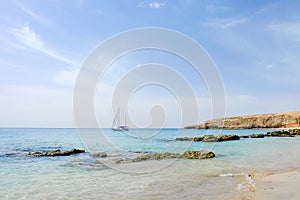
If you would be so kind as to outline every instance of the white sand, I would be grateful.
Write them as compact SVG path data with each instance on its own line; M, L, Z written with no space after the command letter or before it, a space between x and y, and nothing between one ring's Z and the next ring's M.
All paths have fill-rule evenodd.
M275 174L260 178L256 178L254 179L256 184L255 195L255 199L260 200L299 200L300 198L300 170L294 170L296 171L292 171Z

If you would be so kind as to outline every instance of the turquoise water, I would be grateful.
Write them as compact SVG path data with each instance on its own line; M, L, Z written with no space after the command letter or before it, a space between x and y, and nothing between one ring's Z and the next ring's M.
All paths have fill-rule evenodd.
M219 134L217 130L205 130L171 129L133 129L126 133L122 132L114 132L109 129L102 130L103 135L96 129L84 129L78 134L76 129L0 129L0 199L184 199L232 199L235 194L237 179L230 174L239 174L254 170L278 170L300 168L300 137L287 138L242 139L238 141L232 141L217 143L209 143L182 141L175 141L176 137L192 136L207 134ZM134 151L169 152L182 152L187 149L206 149L211 150L216 154L216 158L207 160L187 160L183 159L175 160L146 161L138 163L118 164L113 164L112 159L136 156ZM96 160L92 158L88 152L82 154L65 157L32 157L18 156L19 153L38 151L48 151L58 149L66 150L73 148L84 148L92 152L103 151L108 153L108 158ZM231 134L246 135L265 132L270 130L223 130L222 134Z

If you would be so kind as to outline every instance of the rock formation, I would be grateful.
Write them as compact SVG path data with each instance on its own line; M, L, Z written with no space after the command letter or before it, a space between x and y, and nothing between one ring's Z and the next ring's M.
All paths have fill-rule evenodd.
M264 128L283 128L296 127L300 127L300 111L296 111L292 112L288 112L269 114L245 115L247 116L236 116L217 119L208 120L204 122L204 124L191 125L184 127L190 129L190 128L199 129L222 129L220 128L229 129L241 129Z
M183 153L182 157L184 158L191 159L204 159L211 158L215 157L215 154L213 152L204 150L187 150Z
M234 140L239 140L240 138L240 136L232 134L228 135L223 135L223 134L221 135L208 135L200 136L192 138L187 137L183 138L176 138L176 140L185 141L194 141L211 142L220 142Z
M74 154L84 153L86 151L84 150L79 149L75 149L64 151L62 151L58 149L58 150L51 151L47 152L30 152L29 151L28 156L68 156Z
M240 136L232 134L228 135L207 135L195 137L187 137L181 138L177 138L175 139L181 141L185 141L210 142L221 142L225 141L238 140L241 138L255 138L274 137L293 137L299 135L300 135L300 129L291 129L289 130L280 130L271 132L263 133L257 133L249 135L246 135Z
M164 152L160 153L149 153L140 155L134 158L119 158L115 159L115 162L119 164L122 163L138 162L150 160L156 160L169 159L173 159L177 158L177 159L181 158L192 159L204 159L211 158L215 157L215 154L213 152L205 150L186 150L183 154L177 153Z

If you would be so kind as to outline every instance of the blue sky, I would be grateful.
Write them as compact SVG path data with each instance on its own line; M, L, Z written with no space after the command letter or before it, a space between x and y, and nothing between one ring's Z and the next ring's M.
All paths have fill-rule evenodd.
M299 98L300 84L300 12L300 1L241 1L237 0L203 1L194 0L160 1L136 1L132 0L106 1L69 0L65 1L28 1L0 1L0 126L5 127L23 126L38 127L73 127L72 97L75 78L81 65L90 52L101 42L115 34L129 29L145 27L159 27L171 29L184 33L192 38L205 48L216 64L223 79L227 98L226 111L227 115L240 115L245 114L299 110L300 104ZM198 95L202 110L200 119L205 121L209 116L207 93L199 91ZM129 56L130 64L138 64L151 60L151 56L156 55L151 53L147 56ZM204 83L196 81L190 73L192 87L201 89ZM165 56L163 60L177 66L182 63ZM103 123L110 127L111 115ZM190 118L191 124L195 121Z

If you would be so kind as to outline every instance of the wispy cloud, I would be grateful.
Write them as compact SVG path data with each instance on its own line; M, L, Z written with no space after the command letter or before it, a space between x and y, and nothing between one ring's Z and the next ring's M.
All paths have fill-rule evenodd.
M203 23L201 24L205 25L220 28L224 29L233 27L244 24L248 22L248 18L217 18Z
M255 11L250 14L244 15L237 17L233 17L217 18L211 19L201 24L205 25L223 29L235 27L239 25L241 25L251 21L252 20L257 16L262 14L267 11L274 8L278 4L270 4ZM213 4L208 4L210 5L206 6L206 10L210 11L229 10L230 8L225 6L221 6Z
M16 2L15 1L16 5L28 15L32 17L37 20L42 20L41 16L40 16L27 8L23 5L17 1Z
M284 35L286 39L287 38L288 38L294 41L300 42L300 22L288 22L284 23L270 24L267 29L267 30L272 31L278 34Z
M165 6L165 3L161 2L152 2L148 4L150 8L157 9L159 9Z
M45 46L43 41L38 34L34 31L27 25L25 25L25 26L19 29L12 29L11 32L14 36L19 42L27 47L29 47L44 53L49 56L53 58L64 62L68 64L74 65L74 62L64 57L59 55L55 52L54 51L49 49Z

